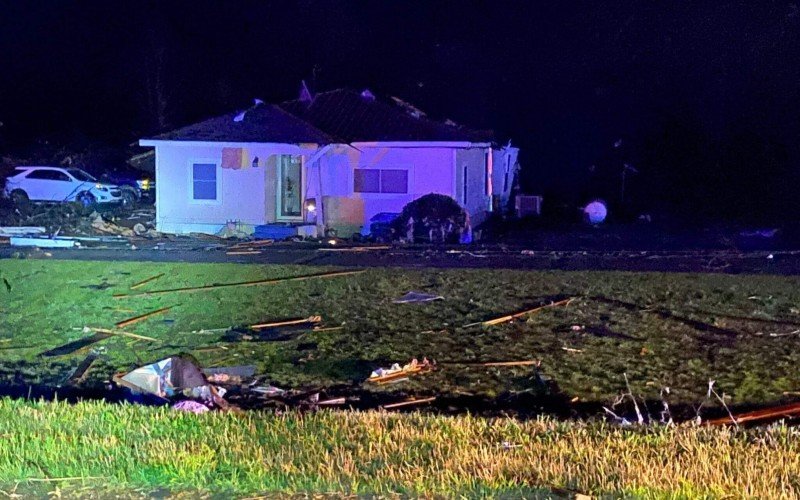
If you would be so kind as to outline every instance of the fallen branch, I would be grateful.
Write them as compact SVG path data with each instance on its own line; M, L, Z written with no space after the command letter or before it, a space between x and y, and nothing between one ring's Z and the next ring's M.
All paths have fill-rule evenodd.
M429 397L431 398L417 399L413 399L397 403L387 405L383 405L382 408L387 409L391 409L420 404L431 402L437 399L434 397Z
M159 274L151 277L136 283L130 286L130 289L133 290L137 289L145 285L146 284L156 280L164 276L165 274L166 273L161 273Z
M169 293L204 291L208 290L232 287L244 287L266 285L295 281L300 281L319 278L329 278L364 273L367 270L356 270L354 271L342 271L311 275L282 278L276 278L242 282L216 284L179 288L160 290L130 294L114 294L112 297L116 299L123 298L153 296Z
M114 325L118 328L123 328L130 325L134 324L149 318L156 315L161 314L170 310L174 306L169 306L156 310L137 316L118 322Z
M553 302L527 310L512 314L489 320L465 325L465 328L476 326L491 326L512 321L521 317L535 313L548 308L564 305L568 305L575 298L569 298L554 302Z

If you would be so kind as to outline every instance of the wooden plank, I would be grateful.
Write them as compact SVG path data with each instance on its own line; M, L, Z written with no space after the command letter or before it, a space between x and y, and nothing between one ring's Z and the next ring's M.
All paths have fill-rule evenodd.
M254 329L260 329L274 327L293 325L308 323L316 324L321 322L322 320L321 316L309 316L311 317L305 318L274 322L251 325L250 324L249 328Z
M387 409L391 409L420 404L432 402L432 401L436 400L436 397L429 397L431 398L417 399L413 399L397 403L387 405L383 405L382 408Z
M159 340L154 338L123 331L119 330L104 329L102 328L88 327L91 331L108 336L111 335L124 336L140 340L154 341L156 342Z
M170 293L174 293L204 291L218 289L233 287L246 287L276 284L285 282L300 281L315 279L331 278L359 274L367 271L365 270L355 270L353 271L340 271L328 273L282 278L276 278L242 282L216 284L179 288L160 290L130 294L114 294L112 297L117 299L124 298L153 296Z
M133 290L137 289L145 285L146 284L156 280L164 276L165 274L166 273L161 273L159 274L151 277L136 283L130 286L130 289Z
M464 327L483 326L492 326L503 323L512 321L521 317L535 313L545 309L562 305L568 305L575 298L569 298L547 304L523 311L493 319L466 325Z
M118 322L114 325L118 328L123 328L130 325L134 324L149 318L156 315L161 314L170 310L174 306L169 306L156 310L137 316Z
M789 418L800 417L800 403L792 403L792 404L777 406L734 415L734 420L727 416L716 419L705 421L703 425L712 426L717 426L749 423L764 422L784 418Z

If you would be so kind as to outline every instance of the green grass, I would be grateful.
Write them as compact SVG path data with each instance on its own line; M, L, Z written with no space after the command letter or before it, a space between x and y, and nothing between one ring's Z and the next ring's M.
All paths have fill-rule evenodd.
M800 442L797 429L779 427L756 431L679 427L628 430L603 424L567 423L544 419L527 421L378 413L322 412L311 414L229 413L187 414L159 408L91 402L74 405L0 399L0 492L33 496L55 491L75 496L178 494L193 497L210 494L225 497L273 493L323 493L531 497L580 492L614 497L631 496L650 498L746 497L769 498L796 496L800 493Z
M784 391L800 391L798 335L770 336L794 331L798 326L768 322L775 320L800 321L800 279L791 277L598 272L538 272L503 270L423 270L373 269L349 277L114 300L112 293L126 293L131 284L162 272L167 274L142 290L313 274L327 269L300 266L23 260L2 260L0 273L12 286L10 293L0 287L0 379L8 383L54 383L61 380L83 359L81 354L59 358L39 358L38 353L84 336L83 326L109 327L119 320L166 306L175 306L169 313L129 327L129 331L160 339L155 344L117 337L100 342L108 354L90 371L88 385L100 384L115 372L181 352L193 353L203 366L252 363L275 384L289 388L363 383L373 368L426 355L440 362L542 359L541 371L569 398L605 404L625 388L622 374L626 371L636 394L655 399L662 387L671 387L673 402L697 403L704 398L707 381L713 378L734 404L764 403L780 399ZM486 368L443 364L439 371L381 390L447 395L465 393L490 396L535 390L536 382L532 368ZM186 332L291 317L302 317L321 314L326 326L345 325L341 331L311 332L285 343L219 343L219 336L202 336ZM556 295L580 296L569 307L546 310L523 321L489 328L462 328L465 324L520 310ZM665 317L585 298L601 296L635 304L668 309L678 315L737 332L733 338ZM443 294L447 300L426 304L395 305L390 302L410 289ZM601 326L642 340L629 340L561 330L574 324ZM763 322L730 319L722 315L762 318ZM228 349L204 350L222 344ZM108 289L89 288L106 283Z

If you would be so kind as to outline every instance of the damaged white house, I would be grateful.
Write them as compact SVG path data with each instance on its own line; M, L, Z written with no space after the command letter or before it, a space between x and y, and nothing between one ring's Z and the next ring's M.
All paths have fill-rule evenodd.
M214 118L151 138L140 139L140 145L155 148L157 230L172 233L216 233L233 220L246 227L272 225L287 234L320 234L333 228L340 236L369 232L370 219L378 213L399 213L407 203L432 192L451 196L469 213L473 226L481 222L492 210L507 203L517 168L517 147L497 147L490 132L473 131L449 122L434 121L400 99L381 100L368 91L335 90L276 105L258 103L247 111Z

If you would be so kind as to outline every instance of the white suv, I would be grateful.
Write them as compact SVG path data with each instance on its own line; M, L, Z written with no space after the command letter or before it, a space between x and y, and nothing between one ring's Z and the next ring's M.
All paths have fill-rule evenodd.
M42 166L21 166L16 168L16 174L7 178L4 191L5 195L9 197L17 204L33 201L65 202L78 201L86 206L96 203L121 203L123 200L119 186L101 183L91 175L77 168L66 168Z

